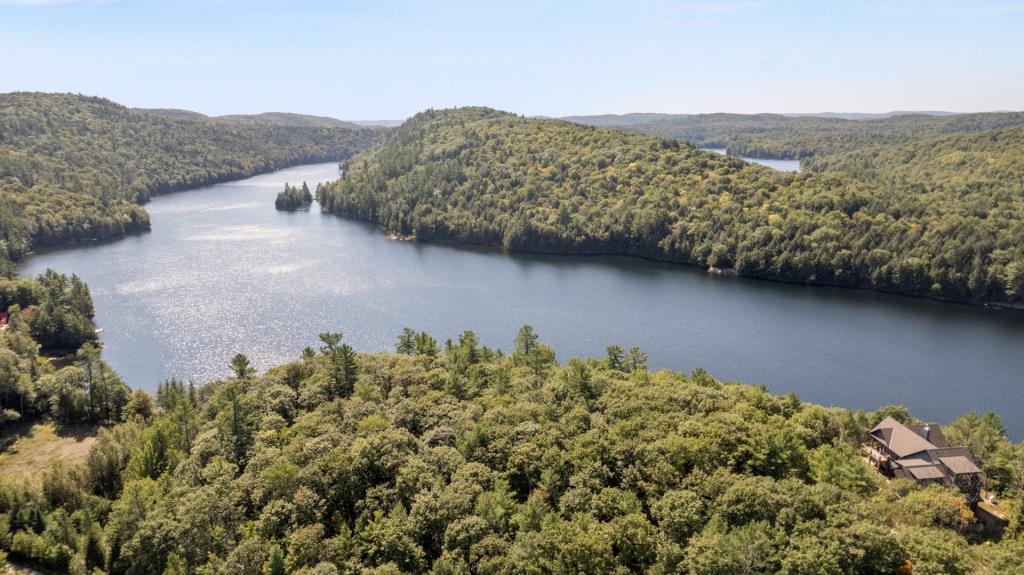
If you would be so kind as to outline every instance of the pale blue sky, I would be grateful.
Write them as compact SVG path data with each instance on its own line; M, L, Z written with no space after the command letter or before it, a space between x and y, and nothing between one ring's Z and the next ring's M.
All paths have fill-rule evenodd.
M355 119L401 118L428 107L481 104L530 115L648 112L778 112L1024 109L1024 2L1009 0L958 2L940 0L827 2L727 0L596 2L519 0L512 2L456 0L410 1L290 1L0 0L0 92L23 90L68 91L105 96L130 106L187 108L210 114L291 111Z

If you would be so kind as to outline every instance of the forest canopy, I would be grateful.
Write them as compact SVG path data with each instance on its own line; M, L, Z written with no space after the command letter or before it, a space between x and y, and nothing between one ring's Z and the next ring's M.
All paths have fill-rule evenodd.
M153 395L129 388L99 357L90 291L79 278L50 271L37 278L0 278L0 308L7 311L0 334L0 425L33 418L102 427L83 464L56 463L27 484L0 477L0 557L54 572L97 575L577 573L864 575L888 573L991 575L1024 571L1024 450L1009 441L997 415L966 414L943 429L951 443L970 448L1008 517L1002 539L979 544L975 510L955 488L882 480L855 452L868 429L885 417L916 421L895 405L868 413L819 406L753 386L717 381L699 368L689 374L649 370L643 350L610 345L606 357L561 361L528 325L520 330L509 353L483 346L472 331L445 342L409 328L398 336L394 353L357 353L339 333L325 333L295 361L258 375L243 352L231 359L231 376L202 386L168 380ZM324 210L377 222L405 235L559 253L618 253L727 268L752 276L866 287L980 302L1024 303L1021 161L1023 128L998 125L948 134L941 129L886 143L813 155L802 174L786 174L655 137L470 108L420 113L377 145L345 161L346 177L316 190ZM34 245L117 234L149 225L141 204L151 195L310 161L346 158L381 138L380 131L301 125L306 120L278 116L269 124L132 111L105 100L68 95L0 94L0 245L6 266ZM287 187L281 203L309 203L309 187Z
M867 148L845 155L814 157L803 174L782 173L671 140L553 120L529 119L481 107L422 112L385 137L385 141L349 159L344 177L317 192L323 210L375 222L392 231L424 240L445 240L501 246L505 249L573 254L612 253L735 270L742 275L790 281L871 288L951 300L1024 305L1024 177L1024 127L925 137L899 146ZM1003 121L986 117L973 122L960 118L962 126L989 126Z
M870 414L822 407L746 385L721 383L699 369L690 374L648 370L643 352L610 345L606 358L556 360L554 352L526 325L507 354L481 345L473 331L441 344L428 334L407 329L397 338L396 353L356 354L338 333L322 333L318 350L307 349L299 360L257 375L241 353L231 361L232 376L199 388L172 380L160 386L154 399L139 391L123 406L123 422L103 429L83 466L56 465L42 474L40 486L0 485L0 546L13 560L63 572L125 574L335 574L350 573L513 574L674 573L694 575L757 574L998 574L1024 570L1021 446L1009 443L996 416L965 415L946 429L950 440L970 446L1012 514L1006 535L998 543L974 544L974 512L957 489L881 479L853 450L868 429L887 415L912 422L905 409L891 406Z
M778 114L732 114L724 113L687 115L657 114L629 114L622 116L574 116L566 119L585 125L613 127L664 138L691 142L703 148L726 148L729 154L760 158L801 159L818 155L848 152L870 146L904 144L926 137L949 134L978 132L1024 125L1024 112L995 112L991 113L937 115L906 113L881 118L855 119L837 117L793 116Z
M68 94L0 93L0 256L4 261L17 259L33 246L100 238L149 228L148 214L139 205L153 195L245 177L301 163L341 160L372 143L380 131L362 128L286 124L290 115L273 115L264 122L255 120L215 122L138 113L105 99Z
M275 208L278 210L292 211L302 209L308 209L313 200L313 196L306 182L303 182L301 187L297 186L292 186L286 183L284 189L278 193L275 199Z
M172 119L180 119L196 121L205 121L241 125L268 125L305 127L363 129L359 125L329 117L301 114L272 112L248 115L239 114L216 116L208 116L197 112L175 109L153 109L133 108L132 113L162 117Z
M30 421L45 417L64 423L119 422L131 389L100 359L96 329L93 319L95 312L89 288L80 278L48 270L37 278L12 279L0 278L0 309L3 313L0 329L0 428L19 420ZM61 362L47 361L53 357L64 358Z

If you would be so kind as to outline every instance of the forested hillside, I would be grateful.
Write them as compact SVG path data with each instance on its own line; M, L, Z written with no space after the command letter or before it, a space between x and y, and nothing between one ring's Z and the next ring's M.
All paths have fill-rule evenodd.
M1024 570L1024 525L1020 505L1022 447L1008 443L997 418L965 416L947 428L950 440L970 444L1012 513L1009 530L999 544L969 545L973 513L956 489L883 481L853 452L856 441L883 416L910 418L900 407L867 414L816 406L750 386L720 383L704 373L648 372L643 352L609 346L607 358L558 362L529 326L522 328L509 355L480 346L472 331L440 346L430 335L407 330L399 337L396 354L355 354L337 334L323 334L318 352L308 348L300 360L256 377L243 355L232 360L233 377L196 389L174 381L161 386L153 402L139 391L124 411L125 422L103 430L83 467L53 466L35 487L6 486L0 490L0 546L18 561L73 573L148 574L526 573L849 574L998 574Z
M953 196L965 192L1004 197L994 199L999 203L1009 202L1024 193L1024 126L965 133L945 134L920 138L906 143L893 145L866 145L845 153L824 154L806 159L802 164L805 169L815 172L841 172L858 179L876 182L889 186L907 187L916 185L918 190L940 190ZM974 203L969 198L960 198L967 204Z
M272 112L248 115L242 114L211 116L191 111L175 109L152 109L136 108L131 110L133 113L174 119L180 119L196 121L206 121L239 125L268 125L302 127L337 128L360 129L359 125L330 117L291 113Z
M0 255L9 274L9 260L19 258L30 246L97 238L148 228L148 215L138 204L155 194L252 175L304 162L340 160L373 142L378 132L373 130L270 125L264 124L243 125L172 119L134 113L124 107L104 99L65 94L13 93L0 95Z
M615 130L591 128L560 121L528 119L488 109L470 108L420 113L387 137L384 143L350 159L343 179L318 190L321 207L337 214L376 222L395 232L425 240L447 240L500 246L506 249L563 253L614 253L737 270L740 274L790 281L864 287L963 301L1024 304L1024 201L1019 160L1024 150L1023 131L1015 129L977 135L977 151L968 159L985 185L962 169L952 141L936 138L936 163L921 157L917 170L930 173L883 179L850 176L851 170L785 174L679 143Z
M957 133L969 133L1024 125L1024 113L1016 112L943 115L905 114L875 119L855 120L833 117L807 116L790 116L778 114L701 114L697 115L633 114L618 117L600 116L576 116L567 119L584 125L610 126L664 138L691 142L701 147L726 148L730 154L761 158L800 159L817 155L849 152L871 146L908 143L924 137Z
M64 423L81 420L95 422L118 420L130 391L115 373L101 361L96 344L97 336L93 320L94 310L89 287L76 276L66 276L49 270L38 278L14 279L0 278L0 311L4 312L0 335L0 428L11 422L49 416ZM77 365L59 368L47 358L73 355Z

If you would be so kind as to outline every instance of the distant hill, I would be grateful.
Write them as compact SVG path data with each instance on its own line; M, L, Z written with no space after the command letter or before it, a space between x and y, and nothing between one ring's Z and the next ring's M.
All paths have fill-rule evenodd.
M744 117L749 118L770 117L807 118L817 118L851 120L873 120L889 118L897 116L947 116L958 115L957 113L944 111L893 111L884 113L831 112L813 113L767 113L745 114L721 113L697 114L647 113L638 113L564 116L558 119L586 125L608 127L634 125L670 121L683 121L695 118L708 117Z
M807 117L830 118L836 118L848 120L871 120L889 118L897 116L947 116L958 115L954 112L942 111L893 111L884 113L859 113L853 112L849 113L835 112L813 113L787 113L782 115L789 117Z
M651 123L685 117L692 117L696 115L692 114L645 113L628 113L626 114L582 115L560 117L558 119L591 126L606 127L622 126Z
M808 159L809 169L798 175L778 172L668 139L659 139L621 129L588 127L565 121L532 119L483 108L462 108L419 113L375 145L350 158L343 178L318 189L318 202L326 211L379 224L396 234L420 239L491 245L514 251L630 255L737 271L741 275L789 281L861 287L954 300L1024 305L1024 195L1019 194L1024 143L1024 115L988 114L936 118L919 116L862 122L833 119L705 115L687 130L726 133L748 122L795 124L762 141L750 130L748 146L764 153L825 149L836 151ZM840 131L847 126L864 126L862 131Z
M163 108L146 109L140 108L134 108L129 111L136 114L152 116L175 120L182 120L197 121L210 120L210 117L198 112L179 109Z
M362 127L344 128L281 124L308 120L290 115L267 115L250 122L225 121L186 111L170 109L147 111L132 110L106 99L79 95L19 92L0 95L0 275L12 273L13 263L33 247L102 238L149 228L149 216L140 205L152 195L259 174L302 163L340 161L377 141L382 131Z
M131 112L145 115L156 116L176 120L199 121L209 121L234 125L255 125L301 127L358 129L367 125L343 121L335 118L303 114L276 112L271 112L249 115L238 114L217 116L209 116L197 112L175 109L156 109L134 108Z
M890 112L874 119L863 113L854 119L848 118L851 114L811 114L805 115L783 114L635 114L567 117L562 120L590 126L616 128L674 140L687 141L706 148L726 148L729 154L760 158L785 159L799 159L822 154L843 153L877 144L902 144L919 138L941 134L968 133L1024 125L1024 112L998 112L963 114L953 114L942 112Z
M354 129L361 127L356 124L329 117L291 113L270 112L252 115L232 115L218 116L213 119L222 122L243 125L257 125L262 124L284 126L309 127L343 128Z
M375 127L390 128L400 126L405 120L355 120L351 122L359 126L370 127Z

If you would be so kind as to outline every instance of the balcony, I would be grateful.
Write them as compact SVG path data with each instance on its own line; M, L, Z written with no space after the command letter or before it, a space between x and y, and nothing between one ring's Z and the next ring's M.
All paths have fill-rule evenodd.
M889 456L881 452L873 445L865 443L861 445L861 453L863 457L865 457L869 464L876 468L876 469L889 462Z

